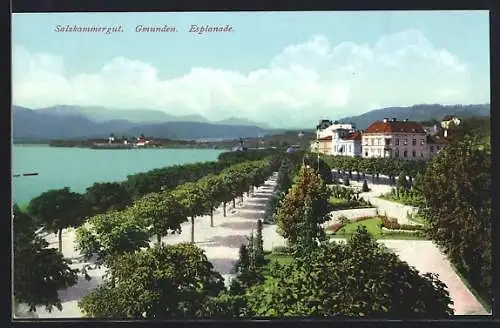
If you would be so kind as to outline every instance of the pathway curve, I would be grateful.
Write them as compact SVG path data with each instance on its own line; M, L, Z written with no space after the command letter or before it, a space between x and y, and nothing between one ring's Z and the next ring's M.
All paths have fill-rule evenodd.
M239 248L242 243L246 243L248 235L256 231L257 220L263 217L266 203L276 187L277 172L263 185L256 189L254 194L247 197L233 209L228 206L227 217L223 216L221 207L214 213L214 227L210 227L210 220L209 216L195 218L195 241L198 246L205 250L207 257L218 271L228 280L232 276L231 269L238 258ZM436 245L429 241L395 240L380 240L400 256L400 258L421 272L430 272L437 273L442 281L448 286L456 314L487 314L486 312L455 273L446 257L437 249ZM87 281L82 278L77 285L60 292L61 299L63 304L63 311L55 310L50 314L42 308L38 308L35 317L44 318L74 318L81 317L81 313L77 305L78 301L101 282L104 269L88 271L93 280ZM274 246L285 246L285 240L277 234L275 225L263 225L264 250L271 250ZM74 229L68 229L63 232L63 253L66 258L76 258L80 255L74 251ZM162 241L167 244L172 244L190 241L190 223L184 223L180 235L166 236ZM57 237L49 234L48 239L52 247L57 247ZM75 267L80 267L84 264L74 264ZM22 305L19 310L24 311Z

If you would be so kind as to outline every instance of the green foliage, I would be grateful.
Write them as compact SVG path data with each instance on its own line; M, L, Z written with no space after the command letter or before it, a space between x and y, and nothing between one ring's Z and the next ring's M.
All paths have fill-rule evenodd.
M25 213L19 210L18 206L14 204L13 211L13 255L14 259L13 272L13 292L15 300L20 303L26 303L30 307L30 311L36 311L36 306L45 306L49 312L54 306L61 311L62 307L58 292L59 290L64 289L76 284L78 277L78 270L71 269L68 261L64 259L62 255L53 248L47 248L48 244L45 240L35 234L36 225L32 217Z
M367 183L367 182L366 178L363 182L362 189L361 188L362 192L369 192L370 190Z
M350 186L350 182L349 178L345 178L344 181L344 186Z
M437 318L446 317L452 314L451 301L445 285L432 274L421 274L401 260L396 255L377 243L364 228L359 228L346 244L326 243L315 249L312 255L302 258L296 258L288 265L275 264L270 273L270 278L263 283L250 288L247 294L247 308L250 316L268 316L272 317L295 316L321 317L336 316L360 316L394 318Z
M491 226L492 222L491 207L491 149L489 144L484 144L479 138L466 138L442 150L439 155L431 161L423 180L423 190L426 206L423 210L428 227L427 232L445 252L463 275L484 299L491 300L491 286L492 274L491 269L492 243Z
M76 249L79 250L84 257L88 259L95 255L97 258L96 263L101 264L105 262L114 256L126 253L133 253L144 247L149 247L149 235L147 227L147 222L141 222L130 215L130 212L119 212L114 211L103 214L96 215L90 218L87 223L76 230Z
M170 193L163 193L153 193L145 195L134 202L133 206L128 209L128 211L132 217L141 221L141 222L145 222L145 226L151 227L150 231L151 235L156 235L158 244L162 243L160 238L171 233L181 233L181 223L187 221L187 217L178 199L177 199Z
M47 230L59 234L59 251L62 252L62 230L69 227L76 227L80 225L86 216L90 214L90 208L81 194L70 191L70 188L66 188L50 190L41 194L31 200L28 206L28 212L31 216L35 217L37 221L42 223Z
M363 173L363 178L365 173L372 174L383 174L388 176L392 179L393 178L402 172L410 176L414 176L419 172L424 172L427 164L427 161L407 161L395 158L369 158L342 156L323 156L324 161L332 168L346 172L350 172L354 171Z
M115 182L109 183L94 183L92 186L88 187L84 196L86 200L91 208L93 214L100 214L112 210L122 210L131 204L132 199L126 188L122 184Z
M223 278L213 268L202 249L190 244L181 244L156 247L132 254L125 254L116 258L110 265L110 269L113 273L113 282L109 279L102 285L83 298L79 305L82 310L87 317L106 319L138 319L142 318L155 319L189 318L202 316L208 300L218 295L224 289Z
M254 251L255 257L255 262L257 266L263 266L265 263L263 242L264 244L262 232L263 226L262 220L259 219L257 222L257 230L255 240L255 247Z
M297 243L302 232L300 229L301 225L304 221L303 217L305 204L309 203L311 207L311 217L313 218L315 227L315 233L313 233L313 239L322 233L321 224L327 220L327 215L329 211L329 205L328 200L330 196L330 191L320 178L317 175L313 169L303 167L299 174L297 183L290 190L281 203L276 215L277 229L278 233L284 237L292 244Z

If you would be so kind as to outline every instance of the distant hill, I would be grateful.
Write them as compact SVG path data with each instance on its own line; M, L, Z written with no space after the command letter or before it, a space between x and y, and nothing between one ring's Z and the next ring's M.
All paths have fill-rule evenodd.
M205 138L235 139L242 137L246 138L272 134L280 130L267 130L253 125L238 125L216 124L197 122L189 122L141 123L137 123L124 120L96 121L90 119L84 114L77 112L73 112L63 106L56 108L40 110L34 110L18 106L13 106L13 137L15 141L24 140L70 139L83 138L106 137L112 132L118 135L135 136L142 134L159 138L182 139L187 139L191 140Z
M353 122L358 129L366 129L372 122L386 118L396 118L400 120L406 119L416 121L425 121L433 119L441 120L444 116L449 114L456 115L460 117L486 116L490 115L490 104L470 105L459 105L447 106L436 104L421 104L408 107L392 107L373 110L357 116L345 117L338 121L345 122Z
M259 122L255 122L244 118L232 117L230 117L230 118L219 121L214 121L213 123L217 124L228 125L238 125L253 126L257 126L266 129L274 129L274 127L266 123Z
M211 123L229 125L241 125L256 126L267 129L273 128L269 125L264 123L258 123L244 118L232 117L219 121L211 121L201 115L194 114L190 115L181 115L177 116L169 114L159 110L143 109L129 109L125 110L109 109L104 107L96 106L57 105L45 108L35 109L38 112L59 116L80 115L85 117L92 121L99 122L103 122L115 120L119 120L128 121L134 123L154 123L177 122L190 122ZM186 109L179 105L179 111Z

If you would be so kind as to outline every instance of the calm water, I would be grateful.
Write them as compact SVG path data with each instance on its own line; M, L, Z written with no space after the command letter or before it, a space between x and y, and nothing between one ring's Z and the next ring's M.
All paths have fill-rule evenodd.
M68 186L72 191L84 192L86 188L96 182L109 182L125 180L128 175L153 169L179 164L216 160L222 150L204 149L142 149L120 150L96 150L81 148L61 148L33 145L14 145L12 149L13 159L12 174L18 174L38 172L39 176L23 176L12 178L13 184L12 196L14 201L21 205L26 204L33 198L45 191Z

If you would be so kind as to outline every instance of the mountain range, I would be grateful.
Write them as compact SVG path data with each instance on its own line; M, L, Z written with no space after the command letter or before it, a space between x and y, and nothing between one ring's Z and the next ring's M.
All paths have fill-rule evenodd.
M420 104L407 107L391 107L373 110L357 116L346 117L338 120L342 122L353 122L357 128L363 130L367 128L372 122L386 118L397 118L398 120L402 120L406 119L414 121L425 121L433 119L441 120L445 115L455 115L459 117L486 116L490 116L490 104L466 105L450 105L446 106L437 104Z
M249 138L267 135L281 134L290 129L278 129L264 123L259 123L243 118L233 117L220 121L211 121L199 115L174 116L160 111L144 109L126 110L115 110L102 107L89 107L62 105L45 108L34 109L18 106L12 106L13 134L14 141L72 139L107 137L111 132L117 135L134 136L142 134L159 138L182 139L192 140L199 139L226 139ZM428 105L423 104L406 107L393 107L374 110L357 116L345 117L339 121L346 122L353 122L358 129L365 129L371 122L385 118L407 119L421 121L433 119L440 119L446 115L451 114L463 117L478 116L489 116L490 104L478 105L466 105L446 106L435 104ZM311 130L315 127L304 127L304 130Z

